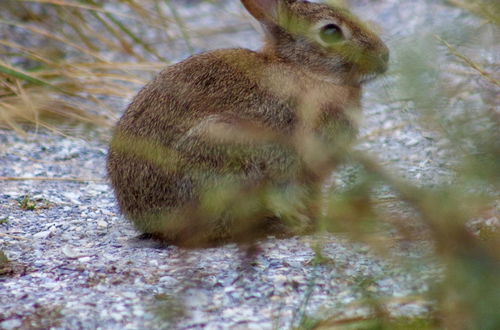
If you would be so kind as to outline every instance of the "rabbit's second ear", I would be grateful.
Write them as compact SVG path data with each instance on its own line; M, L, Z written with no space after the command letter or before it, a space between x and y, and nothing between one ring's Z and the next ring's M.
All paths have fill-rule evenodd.
M290 0L241 0L246 9L250 12L250 14L262 23L267 23L275 21L281 6L283 6L287 4L294 1Z

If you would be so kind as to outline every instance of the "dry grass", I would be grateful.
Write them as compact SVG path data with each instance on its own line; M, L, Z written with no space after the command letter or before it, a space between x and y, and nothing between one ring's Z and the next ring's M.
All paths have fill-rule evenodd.
M500 4L498 1L478 0L471 0L467 1L461 0L445 0L450 4L457 7L462 8L484 19L489 23L499 25L500 23Z
M125 99L146 82L151 73L156 72L170 61L157 46L173 42L177 39L185 40L190 50L192 49L183 20L178 14L173 3L166 0L133 1L117 0L103 4L95 0L77 1L49 0L5 0L0 11L0 116L0 127L10 127L22 134L23 130L21 124L30 123L40 127L56 130L55 122L85 123L108 127L116 120L117 112L107 103L110 98Z

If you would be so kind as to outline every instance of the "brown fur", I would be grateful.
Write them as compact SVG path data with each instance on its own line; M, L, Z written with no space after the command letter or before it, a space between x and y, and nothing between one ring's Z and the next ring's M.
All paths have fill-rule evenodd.
M321 183L322 176L307 170L302 150L293 142L302 137L298 131L318 135L325 143L334 142L339 130L354 128L353 115L360 107L361 84L366 77L385 71L388 51L382 41L345 10L303 1L267 0L242 0L248 11L262 23L266 31L266 46L259 52L242 49L219 50L195 56L165 69L139 92L118 123L110 147L107 168L121 211L141 231L180 245L199 246L227 240L246 240L271 233L287 235L307 231L314 216L312 199ZM350 39L340 45L327 47L310 38L313 25L326 20L332 20L349 30ZM281 194L290 200L292 212L280 211L270 206L273 196Z

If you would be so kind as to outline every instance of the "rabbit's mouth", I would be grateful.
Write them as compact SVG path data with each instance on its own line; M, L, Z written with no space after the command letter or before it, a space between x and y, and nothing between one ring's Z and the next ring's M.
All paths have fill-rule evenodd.
M388 68L389 58L389 52L385 51L380 55L372 55L365 57L363 61L360 61L358 68L358 72L359 76L358 80L360 84L366 83L371 81L382 75L387 72Z
M360 84L364 84L370 82L374 80L380 76L380 73L375 73L376 72L372 73L366 74L360 76L359 78L359 82Z

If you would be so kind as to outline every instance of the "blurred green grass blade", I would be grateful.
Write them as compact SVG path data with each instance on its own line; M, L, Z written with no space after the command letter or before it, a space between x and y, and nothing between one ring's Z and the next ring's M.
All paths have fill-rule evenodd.
M103 18L97 13L93 12L92 14L94 18L96 18L106 29L108 31L117 39L120 45L118 46L120 50L125 52L130 55L134 56L137 60L145 60L142 56L138 54L133 51L133 47L125 40L120 32L112 26Z
M67 94L68 93L59 87L52 84L48 82L37 78L14 68L6 65L2 63L0 63L0 73L6 74L8 76L28 82L41 86L48 87L59 91Z
M190 53L190 54L194 54L194 48L191 42L190 36L187 30L187 29L186 25L177 11L177 10L170 0L165 0L166 5L167 5L170 10L175 21L178 26L184 40L186 44L187 48Z
M143 5L139 4L134 0L120 0L125 4L139 16L147 20L156 19L160 20L155 24L164 24L165 29L169 25L164 23L170 22L170 18L163 16L161 8L159 11L157 7L152 10ZM153 0L153 4L158 4L160 0ZM142 0L143 4L145 2ZM141 2L141 0L138 1Z
M35 34L41 35L51 39L55 40L64 44L81 52L82 53L97 59L104 62L108 62L105 57L98 53L92 51L75 43L52 32L39 27L17 22L16 21L6 20L0 18L0 24L15 26L26 30L31 32Z
M93 42L89 36L88 31L83 13L80 10L61 7L56 9L58 15L63 23L68 25L85 45L87 47L93 51L99 52L99 47Z
M61 0L16 0L22 2L27 2L44 4L48 4L57 6L61 6L72 7L78 9L111 14L135 21L157 28L163 28L161 25L155 24L153 19L149 20L144 20L134 16L126 14L116 11L109 10L98 7L100 6L86 5L84 4Z
M143 39L137 35L118 19L116 18L114 14L109 12L105 12L104 14L107 19L117 26L119 30L129 37L137 44L141 46L144 50L153 55L158 59L162 61L166 61L166 58L162 57L156 50L143 41ZM121 34L114 29L104 20L100 17L98 13L93 12L93 16L101 22L106 28L111 33L117 38L124 47L123 47L126 52L132 55L136 55L132 47L127 47L128 43L124 40ZM98 6L98 4L93 0L86 0L94 6Z
M10 48L15 49L19 52L20 56L31 59L43 64L53 66L57 66L57 63L54 62L36 52L32 49L30 49L19 44L15 42L8 40L0 39L0 45L3 45Z
M454 47L445 40L438 35L434 35L435 38L448 48L449 52L456 57L463 61L466 65L470 67L477 72L486 79L500 88L500 80L495 78L488 72L478 63L461 53Z
M143 49L152 54L158 59L162 61L166 61L166 58L165 58L158 54L156 50L151 47L147 44L138 36L129 29L120 21L113 16L113 15L106 13L105 16L110 20L123 32L127 35L135 42L140 45Z
M492 23L496 25L500 25L500 2L497 0L490 1L480 0L465 1L463 0L447 0L448 3L455 6L466 10L486 20L490 23Z

